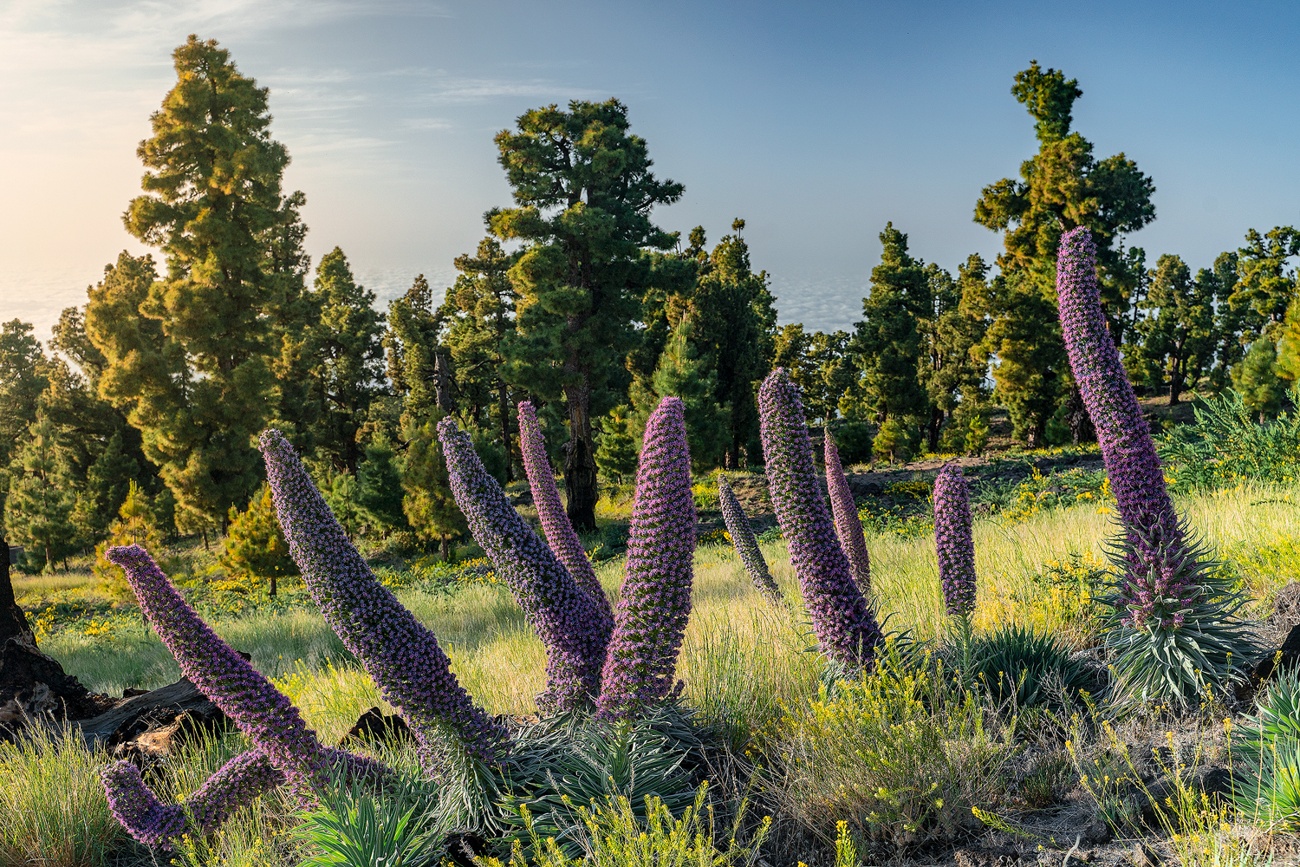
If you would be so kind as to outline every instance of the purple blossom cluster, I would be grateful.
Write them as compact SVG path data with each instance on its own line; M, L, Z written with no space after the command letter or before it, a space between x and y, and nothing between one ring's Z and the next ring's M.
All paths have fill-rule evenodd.
M665 397L647 420L637 478L633 512L630 524L625 576L616 615L616 623L604 665L598 707L601 717L621 720L666 697L673 686L676 662L690 613L696 522L683 404L679 397Z
M144 783L138 767L129 761L119 761L102 770L101 775L111 813L134 839L151 848L170 849L173 840L184 833L209 833L219 827L235 810L250 803L261 795L284 784L285 777L260 750L252 749L230 759L181 804L164 805ZM324 751L328 763L342 767L349 779L381 784L392 772L374 760L326 747Z
M137 545L109 548L105 558L122 567L144 613L164 645L176 659L183 674L227 716L295 789L307 796L327 782L326 753L314 733L308 729L297 708L256 669L214 633L177 592L145 550Z
M748 519L725 477L720 476L718 482L720 506L725 526L740 559L756 588L769 599L779 600L783 597L770 572Z
M968 483L960 467L954 464L947 464L939 471L934 485L933 498L936 545L940 578L947 614L967 617L974 609L976 598L976 577Z
M501 760L508 737L503 727L475 704L450 669L450 663L432 631L418 621L377 578L349 540L315 486L292 446L279 431L272 429L263 433L260 441L274 503L289 549L317 606L349 651L356 655L385 698L406 720L422 749L426 762L434 762L443 745L443 733L450 729L472 755L489 763Z
M824 435L824 458L827 486L836 534L851 566L854 581L861 592L867 594L870 588L870 562L860 517L846 477L834 439L828 428Z
M204 834L213 831L238 808L249 803L265 792L278 787L285 782L285 778L259 750L250 750L231 759L180 805L162 804L143 782L139 768L129 761L119 761L101 771L111 813L134 839L149 847L165 849L170 847L173 840L192 829Z
M1096 274L1096 248L1088 229L1080 227L1066 232L1061 238L1058 256L1057 283L1059 314L1071 368L1095 429L1126 536L1128 568L1120 594L1120 604L1129 611L1128 622L1135 627L1175 627L1181 625L1187 604L1200 590L1186 579L1196 571L1177 515L1165 485L1162 468L1146 421L1142 414L1102 312Z
M496 480L485 470L469 438L449 417L438 424L438 433L446 459L452 492L472 534L512 592L547 651L547 690L538 700L544 710L566 710L587 706L599 692L601 668L611 633L600 604L583 590L551 551L510 504Z
M851 568L837 538L832 519L822 498L813 461L813 454L798 390L781 367L776 369L765 379L759 391L761 435L771 499L795 569L821 651L848 670L860 670L873 665L875 648L883 637L866 600L852 579Z
M518 404L521 452L534 503L548 546L575 581L598 605L605 629L613 630L613 609L599 581L580 541L562 505L556 485L553 470L546 454L543 435L532 402L524 401Z

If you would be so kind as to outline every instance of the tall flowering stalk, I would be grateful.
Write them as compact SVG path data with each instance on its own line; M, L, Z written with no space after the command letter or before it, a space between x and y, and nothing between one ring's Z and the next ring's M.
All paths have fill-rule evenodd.
M933 491L935 534L939 573L947 614L966 617L973 611L976 599L976 577L968 483L961 468L954 464L947 464L938 472Z
M1204 562L1204 550L1190 543L1167 490L1152 438L1102 313L1096 275L1096 249L1088 229L1078 227L1062 235L1058 253L1057 288L1060 319L1071 368L1096 432L1124 531L1117 558L1123 574L1110 601L1114 628L1108 631L1118 677L1118 697L1127 702L1166 701L1182 706L1195 702L1203 684L1222 691L1238 669L1250 647L1235 616L1242 600Z
M521 450L526 473L539 519L549 547L576 582L598 605L605 626L611 630L613 625L613 609L599 581L580 541L562 505L555 482L554 472L545 451L544 440L534 407L528 400L518 403Z
M765 596L774 601L783 599L780 590L773 578L762 554L750 523L726 478L720 476L718 482L720 507L726 528L739 557L756 588Z
M761 435L771 499L783 534L789 545L791 558L820 647L828 657L852 672L873 665L875 647L883 637L864 596L853 581L850 565L837 539L832 519L822 498L815 469L812 448L798 391L784 370L778 367L765 379L759 391Z
M837 447L833 437L828 428L824 435L824 459L827 486L836 533L850 564L855 582L864 595L870 591L870 562L860 517L843 469Z
M184 601L144 549L134 546L109 548L105 557L123 568L145 614L162 641L177 660L184 676L217 705L253 743L255 748L229 761L181 805L163 805L144 784L135 765L118 761L101 772L111 812L136 840L150 846L167 848L173 838L192 829L211 831L239 806L288 781L307 797L328 781L328 767L342 762L350 774L374 779L383 777L388 771L373 761L323 747L287 698L213 632Z
M256 669L214 633L178 593L144 549L136 545L108 548L105 558L123 568L144 614L165 646L178 661L182 674L216 705L293 785L307 792L322 787L328 780L325 750L303 720L297 708Z
M647 420L630 523L625 576L616 615L616 624L604 665L598 707L601 717L623 719L667 696L673 685L677 658L689 616L696 535L696 515L691 488L691 474L682 400L666 396Z
M452 491L474 537L509 587L547 651L547 690L538 700L545 710L566 710L587 706L599 691L601 666L611 631L598 603L576 583L571 575L510 504L496 480L486 471L474 450L470 437L449 418L439 423L438 433L446 458Z
M304 468L296 452L278 430L264 431L260 442L276 510L291 553L318 608L349 651L356 655L384 697L406 720L429 762L441 752L447 732L457 738L472 756L489 763L502 759L508 737L503 727L476 705L451 671L449 661L432 631L419 622L376 577L347 537Z

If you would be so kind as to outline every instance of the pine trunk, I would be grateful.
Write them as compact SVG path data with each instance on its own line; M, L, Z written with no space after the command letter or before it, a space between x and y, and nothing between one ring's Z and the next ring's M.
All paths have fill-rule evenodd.
M576 531L594 531L596 527L594 511L598 496L597 481L597 469L594 457L594 447L589 407L590 401L590 391L585 374L580 383L566 388L565 392L570 424L570 438L566 450L564 468L567 514Z

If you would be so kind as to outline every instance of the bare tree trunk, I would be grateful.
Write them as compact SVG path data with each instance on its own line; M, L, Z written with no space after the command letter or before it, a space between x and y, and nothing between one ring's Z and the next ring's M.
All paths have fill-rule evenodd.
M505 455L505 480L508 484L514 480L514 468L511 444L509 402L506 384L498 379L498 399L501 422L501 429L502 443Z
M0 534L0 648L12 637L25 644L35 647L34 635L23 611L17 604L11 581L9 557L9 547L4 537Z
M566 512L575 529L579 531L594 531L596 527L594 511L598 496L597 469L594 457L594 447L589 409L590 391L585 374L580 383L565 388L570 424L570 438L566 448L564 468L566 495Z

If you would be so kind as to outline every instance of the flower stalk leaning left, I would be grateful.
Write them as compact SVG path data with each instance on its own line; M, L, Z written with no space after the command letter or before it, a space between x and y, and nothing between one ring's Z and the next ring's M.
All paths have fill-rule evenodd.
M325 748L307 726L297 708L245 659L219 638L183 599L144 549L136 545L110 548L105 555L112 562L122 567L147 619L180 666L181 672L239 728L255 748L231 760L183 805L163 805L143 783L137 768L126 761L107 767L102 775L111 811L133 837L147 845L166 848L175 837L187 831L191 817L201 831L211 830L237 807L269 789L287 781L301 797L309 799L329 782L330 766L341 761L363 776L383 774L381 767L365 759Z

